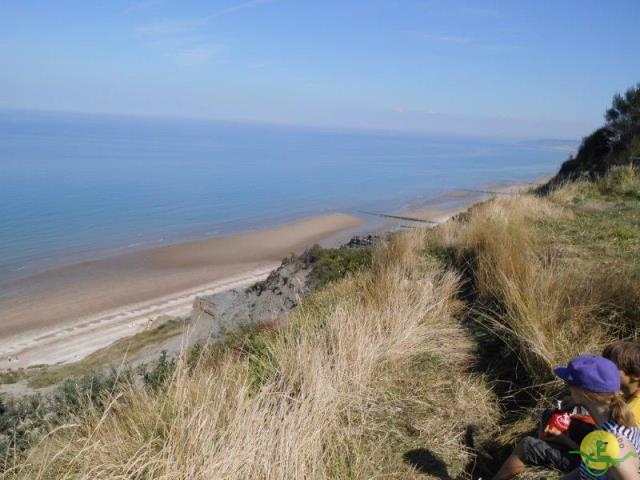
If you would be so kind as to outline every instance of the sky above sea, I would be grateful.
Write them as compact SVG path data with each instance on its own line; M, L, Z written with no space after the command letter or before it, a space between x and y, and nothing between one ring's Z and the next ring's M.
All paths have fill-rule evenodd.
M494 182L530 181L556 171L576 141L547 140L541 141L490 139L444 135L418 135L198 121L0 110L0 282L70 263L187 240L251 230L314 215L338 211L356 214L361 211L392 212L422 203L458 188L475 189Z
M547 0L525 1L475 0L164 0L57 1L7 0L0 2L0 107L29 109L179 117L454 134L538 138L580 138L602 124L602 116L613 95L640 81L637 47L640 43L640 2L636 0Z

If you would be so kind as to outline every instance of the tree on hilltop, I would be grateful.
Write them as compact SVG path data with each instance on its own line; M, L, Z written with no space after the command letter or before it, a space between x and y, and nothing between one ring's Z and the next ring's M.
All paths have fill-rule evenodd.
M618 93L613 97L611 106L605 113L606 124L583 139L575 157L571 156L568 160L563 163L559 172L543 190L563 182L586 176L593 179L603 176L613 166L632 163L640 164L640 82L635 87L631 87L623 94Z
M611 108L607 110L605 117L607 121L607 126L618 135L623 136L629 134L637 133L640 128L640 82L634 87L629 88L624 95L618 94L614 95Z

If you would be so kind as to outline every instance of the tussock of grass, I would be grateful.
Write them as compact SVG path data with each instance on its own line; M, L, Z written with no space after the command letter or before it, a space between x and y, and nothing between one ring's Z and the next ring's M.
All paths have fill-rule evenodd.
M471 459L462 442L468 423L490 424L496 417L491 395L481 378L463 372L469 360L469 340L453 318L461 306L455 298L458 287L457 276L425 261L420 252L424 242L421 234L404 235L377 249L370 268L322 290L304 302L287 328L264 332L251 348L210 359L205 348L193 370L180 357L173 378L158 393L133 387L114 399L105 413L87 409L71 424L48 437L9 473L8 478L111 478L368 478L381 475L413 479L414 467L402 459L403 452L425 447L444 460L453 475L461 471Z
M477 297L475 318L504 342L510 350L516 353L534 384L551 381L551 367L563 363L579 352L599 350L606 338L595 320L591 280L583 275L581 271L568 268L546 250L536 229L536 224L552 220L561 220L570 214L548 200L530 195L491 200L473 209L467 219L452 222L435 234L433 241L454 253L457 263L466 266L472 274ZM589 327L589 335L579 335Z
M640 172L638 168L632 165L625 165L610 170L608 174L597 182L597 186L601 194L606 195L613 195L635 199L640 199Z
M549 194L549 199L562 203L578 203L590 198L608 198L610 200L618 200L631 199L640 200L640 171L639 167L632 165L626 165L613 168L603 177L595 181L591 181L584 179L566 183L552 190Z
M591 198L599 197L600 193L596 183L585 178L562 184L551 190L546 194L545 198L557 204L568 205L579 203Z

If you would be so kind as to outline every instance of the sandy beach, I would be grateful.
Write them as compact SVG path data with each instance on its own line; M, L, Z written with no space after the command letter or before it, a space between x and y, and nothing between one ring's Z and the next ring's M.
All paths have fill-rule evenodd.
M392 215L379 217L375 227L361 218L344 214L333 214L315 217L272 228L240 234L175 244L52 270L16 282L0 292L0 313L3 319L0 329L0 369L13 369L35 365L65 363L80 360L91 353L116 341L150 327L153 319L163 315L188 316L195 297L250 285L265 278L290 253L300 251L316 242L331 246L343 243L356 231L388 231L403 228L423 228L441 223L494 194L514 194L530 185L488 185L485 190L468 191L462 190L452 191L423 204L409 207Z
M0 327L0 369L17 368L44 363L49 364L78 360L124 336L130 335L148 326L149 319L165 314L187 315L195 296L251 284L265 277L288 254L299 251L314 243L365 223L362 219L344 214L331 214L311 218L268 229L235 235L176 244L56 269L21 280L3 289L0 298L0 313L2 320Z

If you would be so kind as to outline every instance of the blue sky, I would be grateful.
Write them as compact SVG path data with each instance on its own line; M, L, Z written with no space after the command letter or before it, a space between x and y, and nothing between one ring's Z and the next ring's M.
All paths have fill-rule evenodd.
M216 119L356 128L502 136L577 138L601 124L602 115L613 94L639 82L640 0L510 1L353 0L168 0L52 1L4 0L0 5L0 107Z

